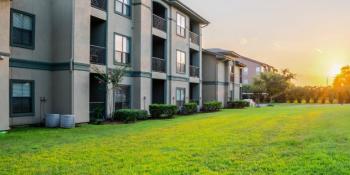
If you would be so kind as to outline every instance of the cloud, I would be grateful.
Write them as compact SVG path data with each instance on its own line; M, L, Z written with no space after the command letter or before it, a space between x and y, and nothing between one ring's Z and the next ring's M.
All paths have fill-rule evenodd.
M277 41L276 40L273 44L273 47L278 49L281 48L281 43Z
M241 38L240 43L240 44L244 46L248 44L248 42L249 42L247 38Z
M320 53L318 54L323 54L325 52L323 50L319 48L315 48L315 50L314 48L315 52Z

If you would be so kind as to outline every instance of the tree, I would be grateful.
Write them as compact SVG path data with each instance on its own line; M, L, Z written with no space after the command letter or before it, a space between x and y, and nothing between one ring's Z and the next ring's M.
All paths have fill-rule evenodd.
M107 89L106 95L109 100L107 101L110 101L110 97L113 104L109 104L109 114L113 114L115 111L115 95L116 91L120 89L120 84L123 80L123 78L125 75L128 69L127 67L123 66L122 66L115 69L111 69L107 71L106 72L101 70L97 67L93 67L94 72L98 73L97 74L96 78L103 83L105 83L106 84L108 88ZM111 91L113 95L112 97L111 97L108 94L110 94Z
M253 89L257 89L262 90L267 94L271 102L277 97L283 95L287 90L287 89L293 85L291 81L294 79L296 75L292 73L287 69L282 69L281 73L275 72L264 72L258 75L258 76L254 78Z
M333 86L335 89L340 102L350 102L350 66L346 66L344 67L343 67L340 74L336 76L336 77L333 83Z

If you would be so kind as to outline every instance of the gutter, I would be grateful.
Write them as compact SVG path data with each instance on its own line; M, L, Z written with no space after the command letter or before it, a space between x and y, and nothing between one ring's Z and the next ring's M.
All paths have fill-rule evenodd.
M75 2L77 1L73 0L72 3L72 30L71 47L71 53L70 66L71 84L71 113L74 114L74 105L75 101L74 92L74 62L75 50L74 46L75 42Z

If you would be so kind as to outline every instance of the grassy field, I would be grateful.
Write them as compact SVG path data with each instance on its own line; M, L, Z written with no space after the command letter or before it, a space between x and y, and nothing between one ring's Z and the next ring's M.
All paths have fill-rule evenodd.
M0 174L124 174L128 175L135 174L231 174L328 174L332 175L343 174L350 174L350 106L330 105L323 106L317 105L283 105L278 107L238 110L225 110L219 113L201 114L168 120L147 121L129 125L105 125L101 126L87 125L71 130L30 128L16 129L7 134L0 135Z

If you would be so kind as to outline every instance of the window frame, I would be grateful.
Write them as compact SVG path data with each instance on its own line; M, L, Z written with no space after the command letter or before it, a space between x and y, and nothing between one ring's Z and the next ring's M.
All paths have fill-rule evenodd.
M121 2L118 0L114 0L114 13L124 17L129 18L131 19L132 17L132 0L128 0L130 1L130 4L128 5L125 3L124 3L125 0L122 1L124 2ZM116 8L117 1L122 4L122 12L117 11ZM124 14L125 10L125 8L123 7L128 6L129 8L129 13L128 15Z
M186 65L187 67L187 59L186 52L185 52L181 50L176 50L176 72L179 74L186 74L187 70ZM178 67L178 64L182 64L178 62L178 53L184 54L184 63L185 61L184 65L184 69L182 73L181 71L181 67L179 71Z
M179 36L185 38L187 37L186 32L187 25L187 21L186 16L178 12L176 14L176 32L177 36ZM179 15L181 17L183 17L185 26L183 28L182 26L178 24L179 18L178 20ZM184 30L184 35L181 35L181 31L180 34L178 30L179 28Z
M10 105L9 103L10 109L10 116L11 118L22 117L31 117L35 116L35 81L33 80L27 80L11 79L10 82L10 95L9 93L10 99ZM31 90L32 106L32 112L30 113L13 113L13 108L12 102L14 97L13 96L13 84L15 83L30 83Z
M130 97L132 97L131 93L132 93L131 89L131 85L120 85L120 88L118 89L123 88L127 88L128 94L126 96L127 102L121 102L124 103L128 103L127 108L123 108L117 109L116 106L117 101L116 96L117 94L115 90L113 93L113 98L114 102L113 107L114 105L114 110L127 109L131 109L131 104L132 98Z
M186 88L176 88L175 94L176 92L175 97L176 105L179 107L182 107L186 102ZM177 94L178 96L178 91L183 91L183 97L184 97L183 101L178 101ZM181 102L183 103L179 106L178 105L179 103L177 102ZM182 95L180 92L180 97Z
M19 10L11 8L10 11L10 45L11 47L15 47L27 49L34 50L35 48L35 35L36 27L35 29L36 20L36 16L33 14ZM14 31L13 22L13 14L16 13L24 15L30 17L32 21L32 43L29 47L29 45L17 44L13 42L13 29Z
M132 60L131 62L132 58L132 38L128 36L117 33L114 33L113 38L113 61L114 65L131 66ZM129 44L128 49L129 47L129 53L122 51L117 51L120 52L123 54L125 53L129 54L129 58L128 63L118 62L116 59L116 51L117 53L116 46L116 36L120 36L120 37L128 39L129 42L128 46ZM124 48L124 45L121 46Z

